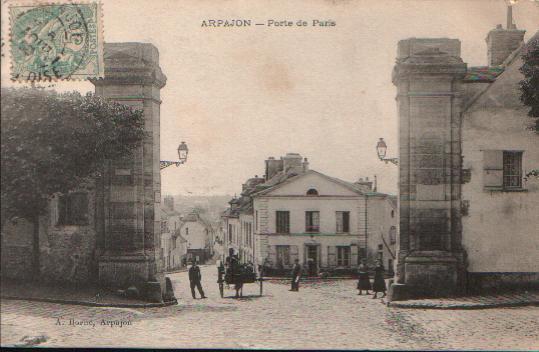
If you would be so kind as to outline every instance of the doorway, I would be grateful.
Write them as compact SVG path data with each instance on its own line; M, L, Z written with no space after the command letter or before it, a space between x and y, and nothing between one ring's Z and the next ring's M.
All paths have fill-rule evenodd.
M306 245L306 269L309 276L317 276L318 274L319 262L319 246L317 245Z

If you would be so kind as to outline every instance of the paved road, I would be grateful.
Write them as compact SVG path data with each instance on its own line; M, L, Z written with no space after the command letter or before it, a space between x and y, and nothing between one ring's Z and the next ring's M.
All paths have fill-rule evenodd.
M299 292L289 292L286 283L273 282L265 283L263 297L258 297L258 286L254 284L244 285L245 299L219 298L214 266L202 267L203 285L209 298L205 300L192 300L186 272L171 275L180 304L172 307L149 309L95 308L24 301L3 300L1 307L1 341L3 346L18 344L26 336L46 336L46 341L39 346L160 347L197 348L225 347L229 348L384 349L539 349L539 307L530 307L459 311L419 310L388 308L378 299L356 295L353 281L347 280L330 283L303 284ZM231 289L224 292L231 296L235 292ZM71 318L79 324L70 325Z

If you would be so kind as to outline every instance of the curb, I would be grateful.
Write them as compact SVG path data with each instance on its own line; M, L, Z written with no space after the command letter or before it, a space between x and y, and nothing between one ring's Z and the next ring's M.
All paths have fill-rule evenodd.
M534 300L530 301L510 302L501 303L469 304L446 305L442 305L414 304L393 303L391 302L387 303L387 306L391 308L419 309L426 309L449 310L470 310L483 309L502 308L511 307L534 306L539 306L539 300Z
M328 277L324 278L318 277L311 277L307 278L301 278L300 281L303 282L321 281L340 280L357 280L357 278L351 277ZM283 281L281 280L289 281L293 278L289 277L275 277L265 276L263 281Z
M85 306L92 307L104 307L127 308L159 308L178 304L177 299L161 303L139 303L141 304L133 303L104 303L85 301L68 300L45 298L34 298L11 296L1 296L0 299L13 300L20 300L53 303L75 305Z

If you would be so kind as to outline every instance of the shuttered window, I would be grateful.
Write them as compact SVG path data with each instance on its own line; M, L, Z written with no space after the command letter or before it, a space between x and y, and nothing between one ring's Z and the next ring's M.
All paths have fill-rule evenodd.
M276 211L276 233L290 233L290 216L289 211Z
M306 211L306 232L314 233L318 233L320 229L320 216L319 211Z
M333 246L329 246L327 247L328 251L328 266L331 267L335 267L336 265L336 248L338 247Z
M484 186L485 190L505 190L518 189L522 188L522 159L523 151L486 150L484 150L483 153L483 167L484 171L483 176Z
M349 246L337 246L337 266L347 267L351 265L350 264L351 251Z
M349 230L349 226L350 212L346 211L337 211L336 214L336 232L339 233L347 233L351 230Z

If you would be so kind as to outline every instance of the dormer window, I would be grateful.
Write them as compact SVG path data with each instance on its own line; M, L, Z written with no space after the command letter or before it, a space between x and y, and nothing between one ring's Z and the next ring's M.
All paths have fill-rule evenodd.
M317 196L319 195L317 190L313 188L312 188L308 190L306 194L308 196Z

